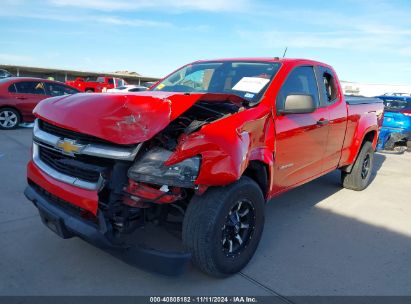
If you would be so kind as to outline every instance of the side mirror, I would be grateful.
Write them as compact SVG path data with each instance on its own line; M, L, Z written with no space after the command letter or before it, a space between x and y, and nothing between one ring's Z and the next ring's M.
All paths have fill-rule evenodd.
M287 96L284 104L284 108L279 111L280 113L285 114L294 114L311 113L315 111L317 107L312 96L313 95L297 94L292 94L294 95L289 95Z

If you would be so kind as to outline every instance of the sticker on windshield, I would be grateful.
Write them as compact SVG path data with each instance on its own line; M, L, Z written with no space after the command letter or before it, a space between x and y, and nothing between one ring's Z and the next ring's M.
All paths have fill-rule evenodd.
M163 84L159 84L157 87L157 89L161 90L162 89L166 86Z
M255 77L244 77L231 89L235 90L242 91L246 92L259 93L270 80L265 78Z
M244 97L247 98L252 98L256 95L255 94L249 93L245 93Z

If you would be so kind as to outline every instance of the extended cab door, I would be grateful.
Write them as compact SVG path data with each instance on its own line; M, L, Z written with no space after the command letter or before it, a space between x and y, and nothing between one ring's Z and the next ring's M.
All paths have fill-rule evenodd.
M338 86L338 81L334 71L327 67L321 66L317 66L317 75L320 91L320 105L327 110L329 117L329 123L327 139L327 143L324 156L323 171L329 171L337 168L341 155L342 148L346 131L347 119L347 106L343 98L343 94L339 85Z
M292 70L282 86L276 100L276 109L277 113L275 122L276 136L274 179L274 186L273 193L284 190L284 189L308 180L318 175L322 172L322 162L326 146L326 141L328 133L328 114L326 109L320 107L319 92L315 71L313 66L300 66ZM318 108L313 113L295 114L281 114L280 112L288 95L297 95L304 94L312 96Z

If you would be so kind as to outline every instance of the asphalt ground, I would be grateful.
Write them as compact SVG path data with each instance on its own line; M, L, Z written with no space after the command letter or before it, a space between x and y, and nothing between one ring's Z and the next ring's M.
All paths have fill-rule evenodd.
M310 295L411 295L411 153L397 154L376 154L372 184L361 193L340 188L338 170L272 200L266 207L266 225L258 250L249 264L241 273L225 279L215 279L205 275L192 266L182 276L168 277L143 271L127 264L77 238L66 240L61 239L42 224L36 209L22 194L26 184L25 166L30 156L31 128L21 128L11 131L0 131L0 295L254 295L282 295L285 302L289 296Z

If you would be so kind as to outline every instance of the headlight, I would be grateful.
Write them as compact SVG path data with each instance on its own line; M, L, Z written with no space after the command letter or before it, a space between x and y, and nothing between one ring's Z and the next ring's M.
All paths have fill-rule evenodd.
M172 152L161 148L155 148L145 153L128 171L128 177L136 181L144 182L161 185L166 185L180 187L193 187L195 179L197 178L200 164L200 157L198 156L187 159L179 163L169 166L164 165L164 162L171 156Z

